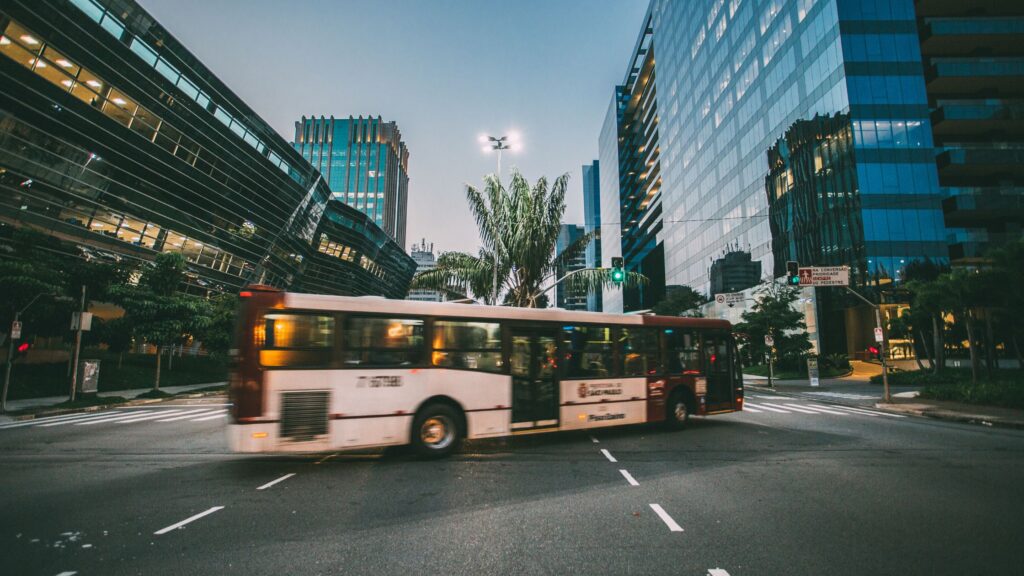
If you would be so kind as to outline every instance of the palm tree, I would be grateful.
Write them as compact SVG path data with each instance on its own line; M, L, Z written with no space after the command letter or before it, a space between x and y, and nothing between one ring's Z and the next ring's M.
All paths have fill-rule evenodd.
M563 284L570 292L583 293L614 285L609 269L589 268L572 271L558 279L559 267L584 253L586 246L597 235L592 233L583 235L559 254L555 254L556 243L565 209L565 198L568 174L559 176L550 187L542 176L533 187L518 171L513 170L509 188L505 188L495 175L486 175L482 191L471 185L466 186L467 201L478 226L482 245L476 255L462 252L448 252L440 255L434 269L422 272L413 279L412 288L439 290L451 294L472 295L494 305L500 302L519 307L537 307L542 296L558 284ZM628 286L643 285L648 281L642 274L629 272L622 283Z

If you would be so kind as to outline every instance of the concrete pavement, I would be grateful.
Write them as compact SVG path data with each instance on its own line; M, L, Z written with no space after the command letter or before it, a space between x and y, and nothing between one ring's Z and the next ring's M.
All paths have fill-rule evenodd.
M223 418L199 421L196 410L223 410L213 398L73 416L72 423L48 427L44 421L0 430L0 515L0 556L13 574L398 574L432 572L450 574L708 574L714 568L729 574L914 574L1013 573L1024 559L1016 537L1024 527L1019 485L1024 479L1024 432L984 428L809 401L750 389L745 412L694 420L690 429L671 433L653 425L469 443L462 453L445 461L417 461L405 449L289 457L235 455L226 450ZM180 412L139 416L133 410Z

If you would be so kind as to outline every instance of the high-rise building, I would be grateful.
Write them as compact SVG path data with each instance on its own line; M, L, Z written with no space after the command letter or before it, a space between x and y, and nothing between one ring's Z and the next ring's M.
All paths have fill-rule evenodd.
M335 198L365 213L401 246L405 247L408 181L408 151L395 122L385 122L379 117L338 118L321 116L302 119L295 123L294 147L307 161L323 175Z
M587 310L587 295L569 292L564 283L560 283L555 287L556 295L556 307L571 310ZM571 246L584 236L584 228L578 225L562 224L556 243L556 255L560 256ZM557 271L558 279L572 271L586 268L586 262L585 253L580 252L562 265L558 266Z
M436 259L434 251L433 243L428 244L424 239L418 244L414 244L409 251L412 258L416 263L416 274L436 268ZM408 292L407 300L437 302L445 301L444 295L440 292L435 290L419 289L413 289Z
M623 83L616 87L611 109L606 121L607 135L602 131L600 154L605 169L615 164L617 180L615 189L601 187L601 193L614 197L615 203L608 202L608 215L602 213L605 231L614 226L626 270L644 274L649 280L646 286L622 289L622 311L630 311L650 308L665 296L665 260L662 233L662 183L658 93L656 87L655 43L650 10L630 57ZM614 116L614 140L611 126L607 125Z
M710 294L729 293L739 292L757 285L761 279L761 262L752 260L749 252L734 250L725 254L720 258L714 261L710 269Z
M689 2L653 0L628 68L643 80L647 66L638 60L646 42L658 52L652 90L628 89L629 93L655 99L651 121L656 128L661 162L660 206L662 227L656 239L664 244L665 282L709 290L708 262L733 246L748 246L753 259L780 276L786 260L798 260L803 265L849 264L856 287L878 287L899 281L904 267L913 260L947 261L948 255L926 80L914 0L696 0ZM817 302L840 317L838 333L822 335L825 352L856 350L871 334L868 310L851 310L847 301L822 297ZM627 126L635 127L637 117L620 113L620 171ZM623 217L623 253L630 266L626 227L633 222ZM988 66L990 76L1009 70L1005 63ZM954 4L917 0L919 8ZM843 321L858 328L855 334L843 331ZM617 193L625 202L631 190L624 188Z
M133 0L9 0L0 5L0 243L9 241L15 229L30 228L48 235L56 248L77 257L144 264L161 252L179 252L190 263L185 289L196 292L233 291L252 281L294 290L353 295L404 296L415 268L412 259L364 214L332 199L326 181L291 146Z
M943 2L932 0L920 0L915 3L920 44L933 133L950 258L953 265L973 265L984 259L992 247L1024 237L1024 3L1019 0L977 0L969 2Z
M593 268L602 268L600 237L601 223L600 168L598 159L582 167L582 179L584 203L584 232L596 236L587 244L585 263L586 267ZM602 312L602 294L599 290L587 294L587 311Z

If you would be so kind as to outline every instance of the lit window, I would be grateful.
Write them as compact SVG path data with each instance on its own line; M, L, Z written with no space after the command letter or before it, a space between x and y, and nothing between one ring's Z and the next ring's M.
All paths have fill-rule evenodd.
M115 89L111 89L103 105L102 110L105 114L126 126L130 126L135 111L138 106L135 102L122 93Z

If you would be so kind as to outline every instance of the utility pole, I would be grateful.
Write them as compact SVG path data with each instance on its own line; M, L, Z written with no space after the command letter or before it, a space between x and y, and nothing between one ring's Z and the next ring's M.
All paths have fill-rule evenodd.
M82 284L80 311L79 311L76 334L70 390L69 398L72 403L75 399L78 375L79 359L82 335L82 326L86 303L86 286Z
M848 286L844 286L848 291L866 303L874 309L876 322L876 329L880 331L882 336L879 342L883 381L883 399L886 403L891 402L891 398L888 380L888 374L886 358L887 354L884 327L881 320L880 310L880 306L873 303Z
M4 381L2 392L2 397L0 397L0 413L5 413L7 408L6 405L12 366L13 362L14 342L13 326L20 320L20 315L26 311L42 294L37 294L26 306L19 311L15 311L14 322L12 329L8 336L9 342Z

